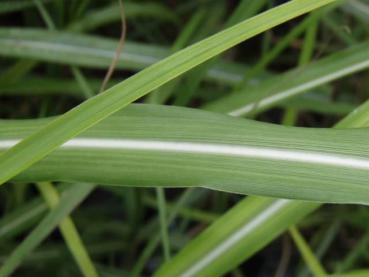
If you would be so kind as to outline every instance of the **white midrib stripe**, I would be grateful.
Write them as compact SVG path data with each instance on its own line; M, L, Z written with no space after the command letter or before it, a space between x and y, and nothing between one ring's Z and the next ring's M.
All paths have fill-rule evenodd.
M278 213L281 208L289 203L292 200L280 199L274 201L271 205L260 213L250 221L245 223L243 226L233 233L219 244L205 256L199 260L180 276L182 277L189 277L194 276L200 271L211 263L241 240L247 235L253 231L259 226L268 220L273 216Z
M185 153L231 156L238 157L245 157L257 159L284 161L323 165L345 168L360 169L369 170L369 158L352 157L347 155L313 151L305 151L290 149L242 145L236 145L216 143L189 142L167 141L152 140L130 139L89 138L75 138L63 144L61 148L77 148L131 150L142 151ZM11 140L0 140L0 149L7 149L17 144L20 140L15 139Z
M311 80L313 81L306 82L298 86L288 89L284 91L281 91L276 94L270 96L255 102L251 103L239 108L232 110L228 114L232 116L241 116L246 114L250 112L256 108L261 108L275 103L286 98L293 96L300 92L310 89L322 84L327 83L331 81L339 78L346 75L360 70L365 68L369 66L369 59L362 61L353 65L342 69L317 79ZM303 72L300 73L303 74Z

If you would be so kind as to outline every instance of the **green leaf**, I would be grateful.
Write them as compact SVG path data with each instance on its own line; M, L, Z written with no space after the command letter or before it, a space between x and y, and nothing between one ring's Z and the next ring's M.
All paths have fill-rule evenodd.
M72 65L106 69L110 64L115 54L115 50L118 40L109 39L96 36L70 33L63 31L48 31L43 29L21 28L0 28L0 55L15 58L24 58L67 65ZM126 41L124 51L120 57L116 68L130 70L140 70L161 60L170 55L171 49L154 45ZM243 65L225 62L220 62L210 69L207 74L207 79L214 80L231 84L235 84L242 79L242 74L248 68Z
M73 221L70 216L66 216L65 218L60 221L59 226L60 231L63 236L67 246L72 254L78 265L82 273L86 276L97 277L98 275L96 270L83 243L81 238ZM60 202L60 198L58 192L51 183L44 182L37 184L37 186L51 210L58 206ZM85 195L81 195L81 199L83 199Z
M295 226L293 226L289 228L290 233L295 243L306 263L309 267L310 271L315 275L313 276L327 276L327 274L324 269L315 256L308 244L300 233Z
M268 243L273 238L275 233L281 233L285 228L284 221L297 221L313 210L316 204L304 202L305 208L303 213L296 213L301 202L287 200L255 197L249 197L245 200L240 202L221 217L208 228L193 240L168 263L164 264L154 276L221 276L238 265L247 257L253 254Z
M103 93L88 100L76 107L8 150L0 156L0 185L46 156L63 143L134 101L183 73L245 40L286 21L330 3L335 2L334 0L322 0L318 1L306 0L295 0L279 6L240 23L182 50L136 74L132 77L113 87Z
M358 45L353 46L305 66L297 68L280 75L270 78L256 86L246 88L238 92L222 98L212 103L206 104L203 108L207 110L228 113L233 116L252 115L259 113L271 107L276 105L289 98L297 95L319 86L369 67L369 42L365 42Z
M33 59L44 61L73 65L93 67L104 69L109 66L114 55L117 41L110 39L87 35L70 33L63 31L53 31L42 29L35 29L29 28L25 29L17 28L0 28L0 55L11 57ZM121 56L118 64L118 68L137 70L144 68L166 57L170 52L166 49L158 46L141 44L130 42L125 43L125 51Z
M366 143L369 129L322 129L287 127L231 117L224 115L184 108L149 105L132 105L118 115L110 117L84 133L21 174L13 180L32 182L34 181L57 180L136 186L199 186L236 193L248 194L339 203L369 203L369 192L367 182L369 175L369 149ZM49 125L49 120L27 120L25 121L3 121L0 125L0 149L5 150L36 130Z

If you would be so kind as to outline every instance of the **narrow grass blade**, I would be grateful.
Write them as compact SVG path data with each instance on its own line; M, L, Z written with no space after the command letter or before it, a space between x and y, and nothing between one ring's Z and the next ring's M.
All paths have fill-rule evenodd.
M169 261L171 256L170 252L170 242L168 233L167 218L167 213L165 196L165 192L163 188L159 187L160 188L156 188L157 202L158 209L159 211L160 227L162 244L164 255L165 261Z
M80 237L77 230L75 225L71 217L67 216L60 222L59 227L62 234L67 245L78 265L81 271L85 276L89 276L94 277L98 276L97 272ZM37 186L51 210L58 206L60 202L59 196L57 191L51 183L41 183L36 185Z
M76 34L60 31L50 31L39 29L0 28L0 55L9 57L35 59L43 61L73 65L93 67L104 69L109 66L114 55L117 41L115 40L80 34ZM131 42L127 42L124 53L120 58L118 68L137 70L144 68L166 57L170 52L166 49L158 46L141 44Z
M0 277L8 276L19 266L24 258L44 240L47 236L59 223L66 216L90 193L94 186L87 184L78 184L65 191L61 198L60 203L51 211L48 214L30 234L13 252L4 263L0 269Z
M343 77L358 71L363 70L369 67L369 42L364 43L354 46L333 54L327 57L300 68L294 69L280 76L270 78L256 86L252 87L248 87L238 92L220 99L203 107L204 109L212 111L224 112L234 116L253 115L261 112L291 97L307 91L318 86Z
M242 201L221 217L207 229L198 236L168 263L164 264L154 276L220 276L226 273L242 262L245 256L249 256L257 251L261 245L265 245L273 236L274 232L278 233L284 230L284 223L286 220L297 221L314 209L314 204L305 203L305 214L296 212L300 202L285 200L277 200L266 198L247 197L247 201ZM264 230L273 230L273 232L266 231Z
M106 69L110 64L115 52L115 48L119 41L90 35L76 34L60 31L51 32L41 29L0 28L0 55L8 57L28 59L54 63ZM120 57L117 68L131 70L140 70L163 59L171 54L171 50L160 46L138 43L126 41L124 53ZM219 62L207 72L206 79L222 83L233 84L241 81L243 72L248 69L244 65L223 62Z
M293 226L289 228L291 235L295 243L304 259L306 263L309 267L314 276L327 276L327 274L324 269L316 258L308 245L302 236L296 228L296 227Z

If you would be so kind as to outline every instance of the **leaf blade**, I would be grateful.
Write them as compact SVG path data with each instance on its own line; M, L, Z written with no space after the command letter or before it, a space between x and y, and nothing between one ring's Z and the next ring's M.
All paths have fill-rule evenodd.
M257 122L192 109L149 105L132 105L120 114L107 119L75 139L71 140L62 147L19 176L15 180L26 181L67 180L119 185L152 186L153 182L160 186L200 186L237 193L330 202L351 203L368 203L367 179L369 172L369 150L364 142L369 129L356 129L348 130L287 127ZM23 137L47 124L47 120L25 121L6 121L0 124L0 147L3 151Z

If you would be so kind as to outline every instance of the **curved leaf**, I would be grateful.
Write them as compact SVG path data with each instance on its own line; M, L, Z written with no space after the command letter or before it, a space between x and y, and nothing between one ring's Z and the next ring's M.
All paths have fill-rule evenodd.
M161 186L200 186L237 193L341 203L369 203L369 188L367 182L369 175L369 148L366 144L369 129L319 129L287 127L251 121L192 109L145 105L133 105L119 115L111 117L103 121L77 138L69 141L63 147L14 179L22 181L61 180L123 185L150 186L154 183ZM0 126L0 147L4 150L12 146L20 140L49 122L45 120L27 120L25 121L3 121Z

